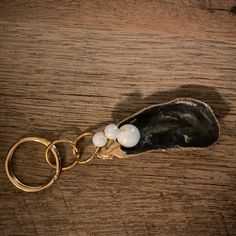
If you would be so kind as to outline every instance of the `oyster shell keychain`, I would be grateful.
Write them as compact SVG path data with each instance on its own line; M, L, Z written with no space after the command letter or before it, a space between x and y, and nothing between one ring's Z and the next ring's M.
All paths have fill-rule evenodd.
M59 177L62 171L68 170L79 164L84 164L89 162L95 157L105 160L116 158L126 158L133 155L137 155L147 151L180 148L204 148L216 143L220 135L220 130L219 123L210 107L206 103L190 98L180 98L163 104L151 105L125 119L118 124L110 124L106 126L104 130L96 133L90 132L82 132L75 141L63 140L56 140L52 142L44 138L32 137L27 137L20 140L13 145L8 152L5 161L5 168L7 176L14 186L26 192L38 192L51 186ZM21 144L30 141L37 142L46 146L45 156L46 160L50 166L55 169L55 174L48 183L38 186L30 186L23 183L15 176L12 166L12 160L16 150ZM72 146L73 150L73 162L67 166L62 166L60 154L56 146L59 143L66 143ZM81 152L78 146L80 141L87 136L92 136L92 140L95 147L94 153L85 160L81 160ZM51 151L55 160L53 162L48 155Z

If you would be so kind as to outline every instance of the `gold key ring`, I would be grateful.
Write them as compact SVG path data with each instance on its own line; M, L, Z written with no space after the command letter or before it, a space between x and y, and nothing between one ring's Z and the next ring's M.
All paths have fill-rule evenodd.
M13 171L12 162L13 157L18 147L22 144L26 142L37 142L42 144L46 146L49 146L51 142L46 139L42 138L34 137L28 137L20 140L11 147L7 154L5 162L5 167L6 173L9 179L15 187L24 191L29 192L36 192L40 191L49 187L59 178L61 171L61 160L58 152L55 146L52 147L51 150L55 159L55 173L54 175L48 183L37 186L30 186L23 183L16 177Z
M70 164L66 166L62 167L62 171L68 170L74 167L78 162L78 160L80 156L80 152L79 150L73 142L69 140L56 140L52 142L47 146L45 153L45 156L46 160L48 163L52 168L56 168L55 164L54 164L50 161L49 156L48 154L50 150L52 150L53 147L55 147L55 145L61 143L65 143L70 144L73 148L73 157L74 161Z

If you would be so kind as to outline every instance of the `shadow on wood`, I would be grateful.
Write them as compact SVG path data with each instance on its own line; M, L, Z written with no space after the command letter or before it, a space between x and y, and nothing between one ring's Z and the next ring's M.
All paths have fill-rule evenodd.
M206 103L212 108L220 124L222 123L224 117L229 113L230 109L229 103L227 103L217 91L215 88L206 86L196 85L184 85L174 90L162 91L149 95L151 96L144 97L139 91L129 94L127 99L117 104L113 112L113 119L117 121L117 114L126 114L130 115L133 113L138 111L146 106L154 104L158 104L170 101L177 98L186 97L197 99Z

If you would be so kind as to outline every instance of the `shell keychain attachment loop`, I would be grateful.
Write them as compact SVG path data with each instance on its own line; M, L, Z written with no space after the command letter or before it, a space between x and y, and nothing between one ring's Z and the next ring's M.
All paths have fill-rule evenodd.
M93 158L97 158L105 160L116 158L126 158L130 156L141 154L148 151L157 150L173 149L178 148L180 149L189 148L193 149L198 148L204 148L213 145L218 141L220 134L220 130L219 123L212 110L206 103L190 98L179 98L166 103L153 105L147 107L125 119L118 124L109 124L101 131L94 133L90 131L81 133L75 141L65 140L56 140L51 142L47 139L35 137L27 137L20 140L13 145L8 152L5 161L5 168L7 176L13 185L17 188L26 192L37 192L45 189L51 186L59 177L62 171L66 171L78 165L90 162ZM37 142L46 146L44 157L51 168L56 171L50 181L42 185L36 186L30 186L23 183L17 178L13 171L12 160L18 147L25 142ZM60 143L68 144L72 147L73 155L73 162L66 166L62 166L61 157L60 153L56 145ZM95 148L93 153L85 159L81 159L82 152L79 144L83 138L91 136ZM51 152L54 160L50 159L49 153Z
M75 141L75 145L77 146L81 140L87 136L92 136L95 134L92 132L85 132L81 133ZM96 149L93 154L92 154L85 160L78 160L77 163L80 164L85 164L91 161L96 155L99 148L97 146Z

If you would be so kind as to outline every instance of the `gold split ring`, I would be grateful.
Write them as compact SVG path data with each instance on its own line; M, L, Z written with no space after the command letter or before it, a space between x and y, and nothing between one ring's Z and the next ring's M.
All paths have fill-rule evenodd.
M22 144L26 142L37 142L42 144L48 147L51 143L51 142L46 139L42 138L34 137L28 137L20 140L11 147L7 154L5 162L5 167L6 173L9 179L15 187L24 191L29 192L36 192L40 191L49 187L59 178L61 171L61 161L60 156L55 146L51 146L50 150L51 150L55 159L55 173L54 175L48 183L42 185L36 186L30 186L23 183L16 177L13 171L12 162L13 157L18 147Z

